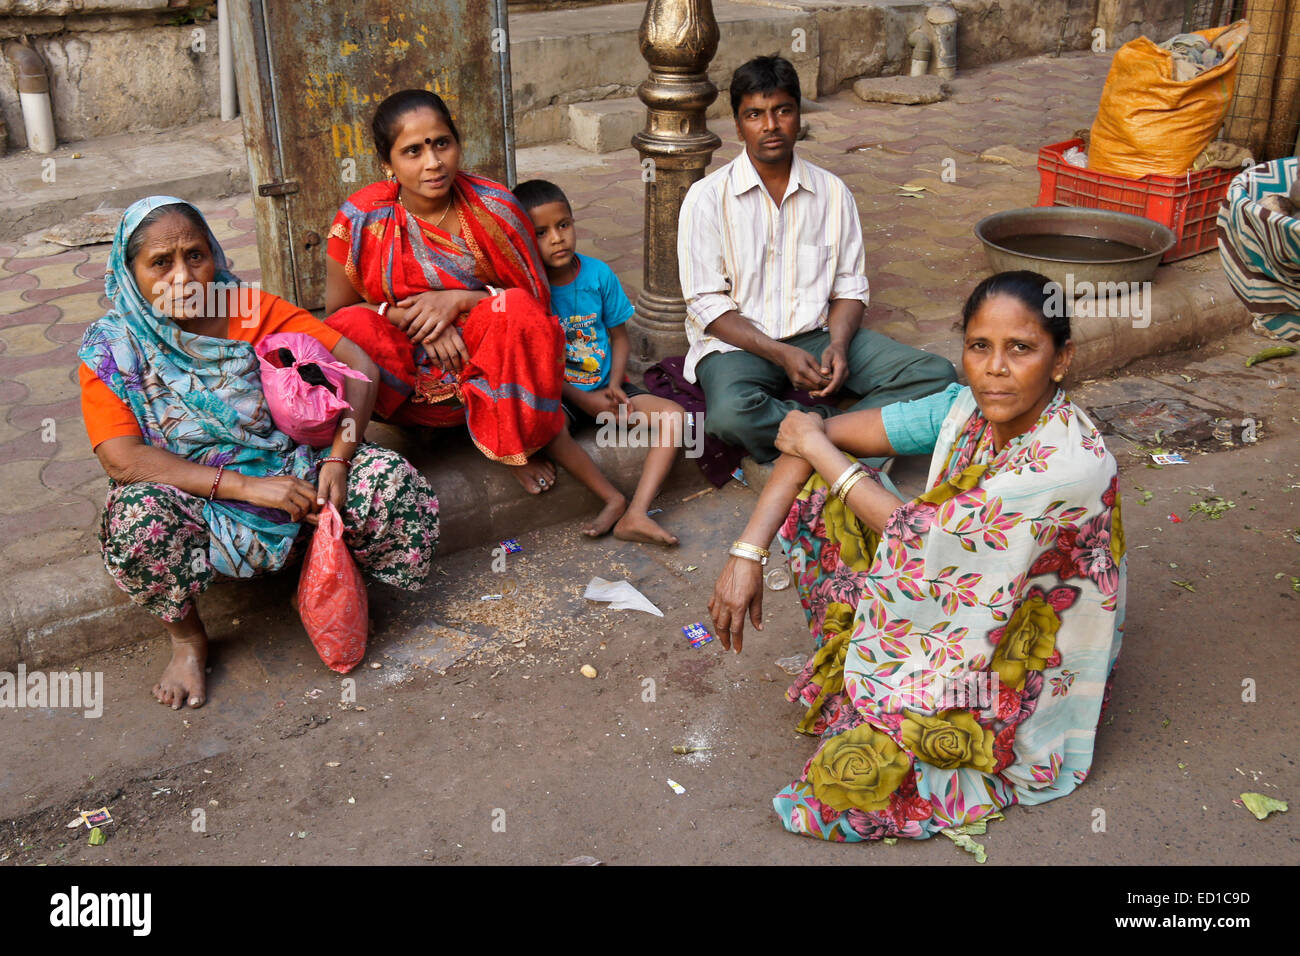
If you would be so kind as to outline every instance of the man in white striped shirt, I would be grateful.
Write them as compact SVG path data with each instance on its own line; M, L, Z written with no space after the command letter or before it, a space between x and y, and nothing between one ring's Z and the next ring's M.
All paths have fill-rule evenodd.
M776 397L792 385L824 401L810 408L825 417L841 413L833 403L841 387L861 398L849 411L927 396L956 380L955 368L944 358L904 345L860 326L869 297L860 221L852 194L839 178L795 155L794 146L800 123L800 87L794 67L782 57L758 57L736 69L731 81L731 107L746 150L734 160L691 186L682 204L678 235L679 271L687 307L686 330L690 346L683 370L688 381L698 381L706 396L705 431L727 442L744 446L757 462L766 463L779 455L774 443L782 419L790 410L811 410Z

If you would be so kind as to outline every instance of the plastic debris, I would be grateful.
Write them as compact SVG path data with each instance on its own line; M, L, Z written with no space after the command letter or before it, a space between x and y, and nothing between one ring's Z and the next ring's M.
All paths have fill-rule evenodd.
M590 856L578 856L567 861L561 865L568 866L599 866L603 865L602 861Z
M88 843L91 846L100 846L105 844L107 839L106 835L102 829L98 827L93 827L90 832Z
M971 838L968 834L958 831L965 828L947 828L939 831L951 839L959 847L975 856L977 863L986 863L987 855L985 848Z
M697 565L688 565L685 569L686 572L692 572L699 569Z
M92 829L98 826L112 823L113 819L107 807L102 807L97 810L81 812L81 816L85 823L86 827Z
M643 611L662 618L664 613L626 580L611 582L599 577L593 577L586 587L583 597L589 600L610 602L609 609L629 609Z
M698 648L714 640L713 636L707 629L701 621L693 624L682 627L683 633L687 638L692 648Z
M790 586L792 578L789 569L782 565L769 569L765 576L765 583L767 588L775 591L784 590Z
M1240 798L1245 807L1258 819L1262 820L1275 812L1288 812L1288 803L1257 793L1241 793Z
M674 745L671 749L674 754L681 755L687 755L699 752L704 752L712 750L712 748L681 745Z
M802 654L797 654L776 660L775 664L788 674L796 677L802 670L807 660L807 656Z
M1283 375L1276 378L1270 378L1267 383L1267 387L1271 389L1282 389L1286 388L1288 384L1288 380L1287 376Z
M663 513L663 508L655 508L647 511L647 516L651 517L657 514Z
M681 785L670 778L666 780L667 783L677 795L683 795L686 793L686 789Z
M1174 453L1154 454L1150 455L1154 464L1163 465L1184 464L1188 463L1184 456L1179 453Z
M1174 513L1170 513L1167 519L1174 523L1182 523L1182 519L1178 515Z
M491 601L502 600L503 594L497 593L495 594L487 594L480 596L479 601Z
M737 467L730 476L745 487L750 487L744 476L743 468Z
M512 538L501 541L500 545L504 550L506 554L514 554L523 551L522 546L518 543L517 539Z

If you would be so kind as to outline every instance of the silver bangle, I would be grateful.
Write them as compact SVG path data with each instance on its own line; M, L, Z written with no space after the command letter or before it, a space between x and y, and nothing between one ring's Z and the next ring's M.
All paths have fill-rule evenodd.
M860 462L854 460L829 488L829 495L838 497L840 490L848 479L853 475L864 470Z
M761 566L765 566L768 560L767 556L761 556L755 553L742 550L734 545L727 550L730 555L759 563Z

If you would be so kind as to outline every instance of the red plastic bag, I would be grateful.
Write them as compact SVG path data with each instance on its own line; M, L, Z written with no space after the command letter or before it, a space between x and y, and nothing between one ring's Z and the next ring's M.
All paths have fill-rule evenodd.
M343 540L343 522L334 505L328 501L320 514L318 526L309 544L298 587L299 613L308 635L324 663L334 671L346 674L361 661L365 652L368 630L368 597L363 579Z

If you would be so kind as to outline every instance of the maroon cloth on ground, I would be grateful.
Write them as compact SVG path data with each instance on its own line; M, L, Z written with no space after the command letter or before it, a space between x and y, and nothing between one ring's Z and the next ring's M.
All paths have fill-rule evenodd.
M699 386L684 379L684 355L665 358L644 372L644 384L648 391L655 395L675 401L690 413L706 413L705 394ZM715 487L721 487L728 481L747 453L743 447L729 444L705 433L702 454L696 461L705 476ZM806 406L818 404L807 392L790 387L776 397L782 400L794 401Z

